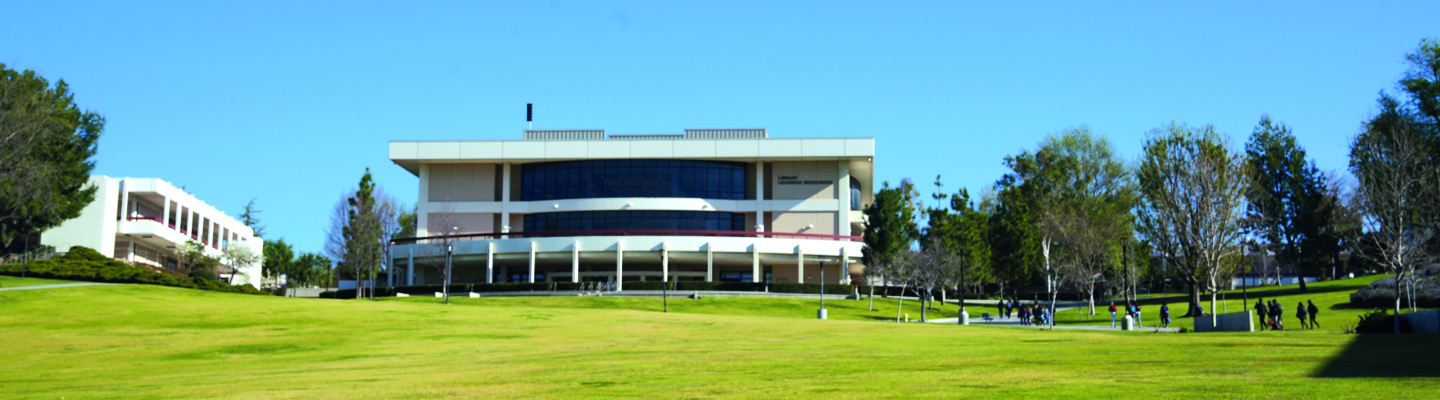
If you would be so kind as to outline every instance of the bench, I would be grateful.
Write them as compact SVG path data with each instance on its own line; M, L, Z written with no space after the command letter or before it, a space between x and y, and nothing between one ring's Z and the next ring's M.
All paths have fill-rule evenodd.
M982 313L982 319L987 322L992 322L993 318L987 311L986 313Z

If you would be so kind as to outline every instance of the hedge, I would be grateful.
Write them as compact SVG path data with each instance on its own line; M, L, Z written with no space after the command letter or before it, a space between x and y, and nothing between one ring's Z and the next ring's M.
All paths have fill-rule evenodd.
M214 280L197 277L179 277L128 264L103 255L86 247L74 246L67 253L45 260L39 260L24 264L0 264L0 274L15 276L24 275L41 278L92 282L148 284L223 292L263 295L269 295L249 285L230 285Z

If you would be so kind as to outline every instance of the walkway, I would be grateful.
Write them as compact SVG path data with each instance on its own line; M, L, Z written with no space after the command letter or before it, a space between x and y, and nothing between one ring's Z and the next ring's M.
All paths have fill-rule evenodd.
M56 284L48 285L27 286L4 288L0 288L0 291L21 290L44 289L87 286L104 285L114 285L118 283L82 282L81 282L79 283Z
M1015 317L1009 318L1003 318L995 317L992 321L986 322L977 314L972 314L970 321L971 325L984 326L997 326L1027 328L1048 329L1048 326L1030 325L1021 325L1019 318ZM1120 331L1119 327L1113 327L1101 325L1055 325L1055 329L1087 330L1106 331ZM1161 332L1178 332L1179 328L1169 328L1139 327L1134 331L1143 332L1154 332L1158 329ZM941 324L958 324L958 318L946 318L944 319L936 319L928 321L928 323ZM1063 307L1056 310L1063 311L1074 307Z

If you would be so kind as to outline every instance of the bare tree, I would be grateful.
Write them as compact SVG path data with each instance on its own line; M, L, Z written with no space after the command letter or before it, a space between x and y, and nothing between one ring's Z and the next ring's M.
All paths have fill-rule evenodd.
M1144 198L1137 215L1141 232L1171 264L1184 272L1179 275L1191 286L1191 317L1199 306L1200 290L1210 291L1212 324L1215 320L1217 290L1221 287L1220 279L1239 263L1232 259L1239 254L1240 241L1243 233L1239 222L1245 201L1246 167L1240 154L1231 148L1227 140L1208 125L1197 129L1172 123L1167 127L1151 131L1146 141L1144 153L1136 176Z
M921 321L926 323L928 305L936 288L945 283L949 282L957 264L956 256L944 247L943 243L937 241L919 252L913 253L910 257L909 267L905 270L906 275L906 281L913 284L921 303Z
M1363 240L1369 242L1361 256L1373 261L1395 275L1395 331L1399 333L1399 314L1401 310L1401 287L1414 273L1417 268L1432 261L1433 257L1426 249L1426 243L1434 236L1437 190L1436 169L1429 158L1431 151L1421 130L1407 118L1397 114L1380 116L1368 123L1351 144L1351 169L1359 182L1355 195L1368 234Z
M262 262L263 258L261 254L252 250L249 245L237 244L232 244L223 252L222 257L231 271L229 282L234 286L235 276L239 270L251 267Z
M442 276L442 291L446 304L449 304L449 287L452 281L453 271L453 255L458 236L467 232L469 228L453 209L450 202L441 202L438 211L427 214L427 245L416 245L421 257L417 257L421 264L434 270Z

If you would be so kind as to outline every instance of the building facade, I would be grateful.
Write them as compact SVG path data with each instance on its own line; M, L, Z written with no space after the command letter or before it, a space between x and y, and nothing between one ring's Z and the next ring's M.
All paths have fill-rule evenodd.
M154 178L115 178L104 176L92 176L89 183L97 188L95 200L83 209L81 215L41 234L41 243L62 252L74 246L87 247L126 262L164 268L175 268L178 263L175 252L179 245L191 240L203 244L208 255L219 256L231 246L249 246L257 255L263 251L263 240L254 236L251 228L167 182ZM258 287L261 280L260 265L237 270L233 284L250 284ZM230 279L227 273L221 279Z
M860 278L863 223L861 209L871 201L874 146L873 138L770 139L765 129L686 129L684 134L608 135L602 130L525 131L524 140L482 141L390 141L389 159L419 178L417 239L396 241L390 254L405 285L442 283L446 248L450 248L454 283L617 281L663 280L775 282L820 282L841 283Z

